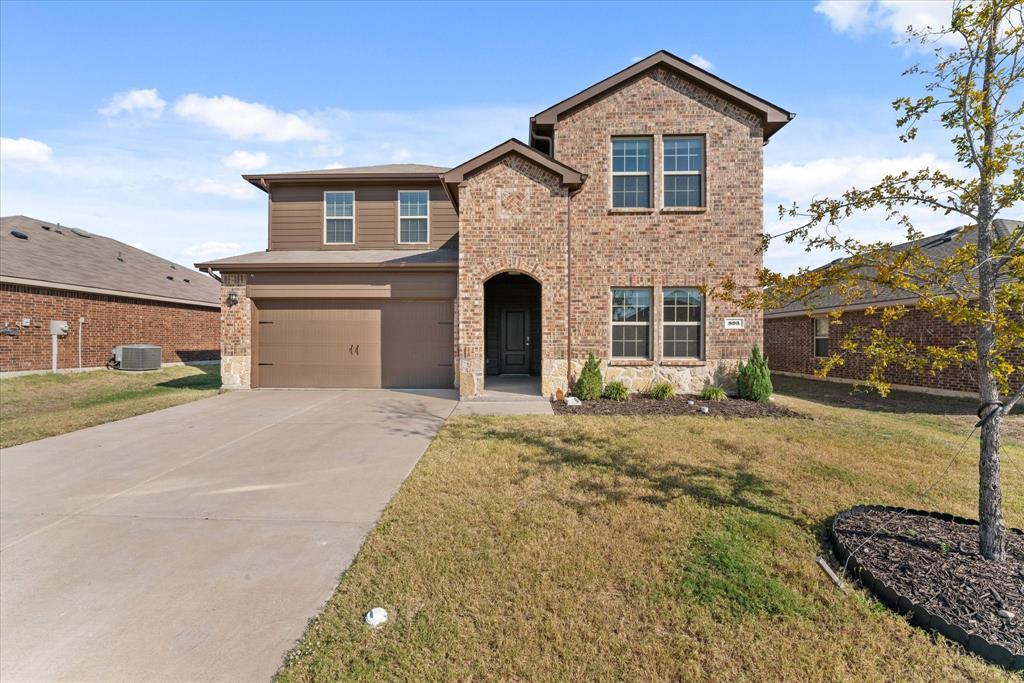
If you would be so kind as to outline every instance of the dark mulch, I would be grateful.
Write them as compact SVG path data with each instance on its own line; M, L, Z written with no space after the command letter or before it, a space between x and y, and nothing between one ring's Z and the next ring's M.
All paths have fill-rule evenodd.
M1024 654L1024 537L1015 533L1007 533L1007 560L1002 562L985 561L977 551L978 526L905 513L896 517L892 511L866 510L837 519L835 531L850 550L854 551L882 525L884 529L855 554L861 565L898 594L970 633L976 633L994 644L1000 644L1016 654ZM1013 613L1013 618L998 615L999 609Z
M681 396L668 399L658 400L635 394L622 401L616 401L604 398L582 402L581 406L568 406L563 402L552 403L555 414L604 415L706 415L701 411L701 407L707 407L709 416L752 418L755 417L804 417L799 413L770 401L762 403L738 399L730 399L722 401L707 401L694 396Z

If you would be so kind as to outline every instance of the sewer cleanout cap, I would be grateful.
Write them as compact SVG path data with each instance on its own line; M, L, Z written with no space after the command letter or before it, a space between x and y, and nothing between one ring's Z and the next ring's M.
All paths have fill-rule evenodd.
M379 607L375 607L365 614L364 620L366 624L373 628L378 628L388 621L388 615L385 609Z

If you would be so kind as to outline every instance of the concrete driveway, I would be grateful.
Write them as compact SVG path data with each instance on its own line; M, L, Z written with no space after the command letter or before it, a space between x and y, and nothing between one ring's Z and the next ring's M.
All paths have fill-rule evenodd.
M0 456L0 678L4 681L244 681L268 679L331 593L366 535L456 404L454 391L238 391L237 392L4 450Z

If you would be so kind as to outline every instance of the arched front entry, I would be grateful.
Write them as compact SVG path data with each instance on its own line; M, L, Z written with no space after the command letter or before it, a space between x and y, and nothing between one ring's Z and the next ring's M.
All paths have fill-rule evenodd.
M507 391L540 395L543 364L542 284L529 275L518 272L504 272L493 276L484 283L484 390L489 391Z

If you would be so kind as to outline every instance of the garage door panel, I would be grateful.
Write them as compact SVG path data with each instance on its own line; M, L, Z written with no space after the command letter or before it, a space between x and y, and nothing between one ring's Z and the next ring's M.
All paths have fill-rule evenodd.
M372 388L383 387L425 388L436 387L450 388L453 384L454 328L452 302L397 301L258 300L258 338L256 346L258 387Z

